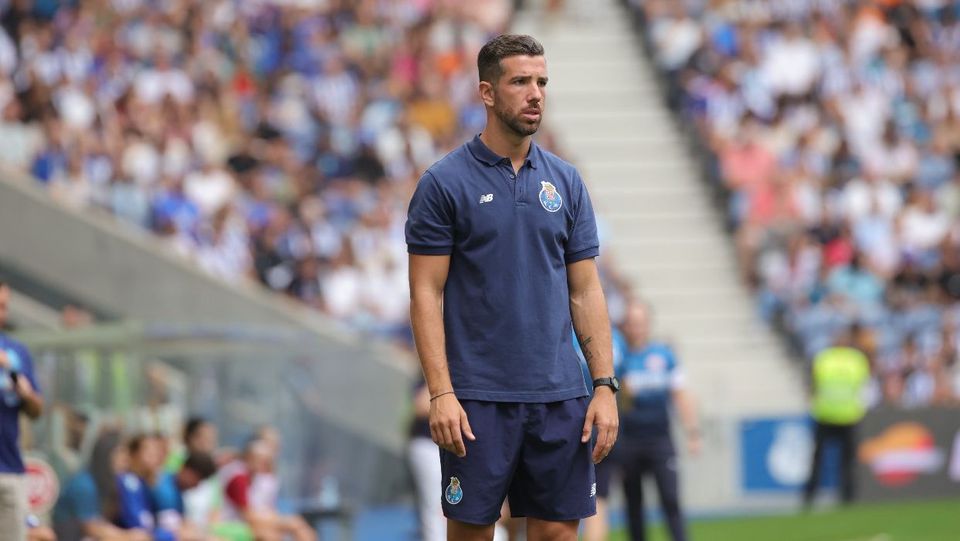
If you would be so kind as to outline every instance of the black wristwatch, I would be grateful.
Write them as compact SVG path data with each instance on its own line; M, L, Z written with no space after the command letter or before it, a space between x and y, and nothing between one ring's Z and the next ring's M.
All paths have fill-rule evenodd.
M599 386L606 386L610 388L615 393L620 390L620 382L618 378L614 376L615 377L598 378L593 380L593 385L594 389Z

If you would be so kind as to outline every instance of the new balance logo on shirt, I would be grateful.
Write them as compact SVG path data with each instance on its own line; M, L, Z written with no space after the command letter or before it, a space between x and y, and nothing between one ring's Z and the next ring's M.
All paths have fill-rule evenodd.
M481 204L486 203L492 202L493 200L493 194L491 193L489 194L481 195L479 203Z

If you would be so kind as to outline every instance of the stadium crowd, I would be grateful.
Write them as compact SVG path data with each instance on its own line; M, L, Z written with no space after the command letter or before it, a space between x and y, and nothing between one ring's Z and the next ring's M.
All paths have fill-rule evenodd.
M99 0L72 2L0 0L0 163L29 172L66 206L105 209L124 222L156 233L178 252L225 280L257 279L271 289L287 293L357 328L387 334L407 332L408 302L403 224L407 203L421 172L440 156L482 129L485 109L476 97L476 53L489 37L505 29L513 12L510 0L463 2L444 0L191 1ZM539 143L551 147L549 134L540 134Z
M688 128L694 145L703 152L706 171L725 201L744 278L755 290L763 319L785 330L803 357L811 358L845 329L854 326L860 346L870 355L874 376L874 400L911 406L960 402L960 363L957 358L960 323L960 59L960 3L944 0L773 0L766 2L743 0L633 0L633 6L644 31L646 46L662 73L670 105Z
M101 429L86 464L66 480L52 515L54 529L60 541L91 539L103 541L203 541L210 539L231 541L278 540L289 536L297 541L313 541L317 536L301 517L278 512L279 481L274 470L280 443L278 431L264 426L254 432L242 451L219 447L217 427L203 418L192 418L185 424L182 441L162 434L141 433L125 437L120 429L107 426ZM77 435L87 428L87 419L77 412L72 412L69 423Z

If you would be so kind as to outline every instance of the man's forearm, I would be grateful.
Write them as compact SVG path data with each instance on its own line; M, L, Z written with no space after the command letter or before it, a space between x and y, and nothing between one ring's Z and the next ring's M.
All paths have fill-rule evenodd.
M419 292L414 292L411 301L411 322L416 345L424 376L431 397L453 390L448 367L445 348L445 338L442 311L442 295L438 294Z
M570 307L575 333L593 379L613 376L612 345L610 324L603 293L600 287L588 289L582 292L571 293Z
M700 430L698 417L694 400L688 391L681 389L674 392L674 398L682 426L688 435L699 435Z
M22 404L21 408L26 415L32 419L36 419L41 415L43 408L43 400L41 396L33 391L21 394Z

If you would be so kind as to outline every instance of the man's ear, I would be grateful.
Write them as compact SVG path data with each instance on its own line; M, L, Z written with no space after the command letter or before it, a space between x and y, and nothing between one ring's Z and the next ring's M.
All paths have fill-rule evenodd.
M480 81L479 86L479 92L482 102L488 107L493 107L495 102L495 97L494 95L495 91L492 83L485 81Z

